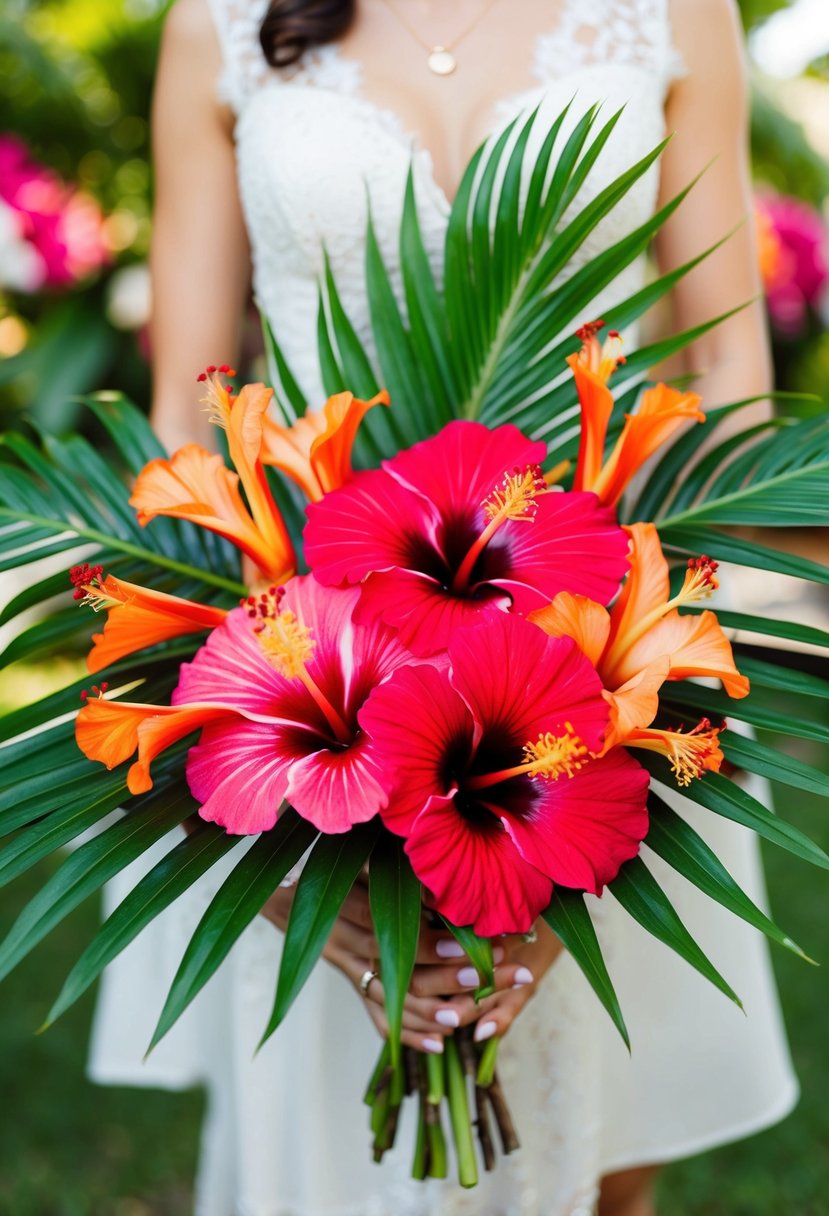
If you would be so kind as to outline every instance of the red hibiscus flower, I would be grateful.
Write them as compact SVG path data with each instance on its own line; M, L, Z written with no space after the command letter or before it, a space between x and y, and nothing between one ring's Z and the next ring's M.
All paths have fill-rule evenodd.
M477 422L455 421L438 434L385 462L382 469L358 474L351 483L309 506L305 540L306 558L320 581L328 585L362 584L357 621L379 618L400 631L401 640L419 657L445 650L455 630L511 607L521 614L542 606L563 589L609 603L627 569L628 542L611 509L601 507L592 493L551 491L539 469L546 450L509 424L492 430Z
M187 779L194 797L202 804L200 815L242 835L272 828L283 797L322 832L337 833L371 818L387 802L387 779L372 758L367 740L357 722L357 712L373 689L399 664L412 661L393 632L378 623L374 628L351 624L357 592L328 590L306 576L249 600L247 606L232 611L183 671L172 701L178 708L193 703L223 704L232 716L208 723L188 758Z
M647 773L620 748L597 760L589 753L600 751L609 713L598 674L571 638L552 639L519 617L502 613L486 625L461 631L449 644L450 674L425 665L402 668L372 694L358 718L376 748L376 760L395 782L381 817L391 830L407 838L405 849L438 910L459 926L472 924L481 935L526 931L549 902L554 883L597 893L637 851L647 831Z

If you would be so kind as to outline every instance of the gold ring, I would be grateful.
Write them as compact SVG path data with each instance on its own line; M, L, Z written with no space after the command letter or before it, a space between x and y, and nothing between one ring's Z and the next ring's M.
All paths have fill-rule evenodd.
M362 975L359 982L359 987L362 995L366 998L368 997L368 992L371 982L378 977L378 973L371 969L367 969Z

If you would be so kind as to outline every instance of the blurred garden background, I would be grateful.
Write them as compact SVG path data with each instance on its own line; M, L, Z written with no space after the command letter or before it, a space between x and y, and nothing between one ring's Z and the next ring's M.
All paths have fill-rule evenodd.
M33 426L58 433L81 424L80 394L104 388L120 390L144 406L149 394L147 322L149 296L146 266L152 198L147 119L164 4L157 0L4 0L0 21L0 412L4 429ZM0 1214L11 1216L187 1216L203 1096L93 1088L84 1078L84 1057L93 1002L91 994L43 1037L33 1036L61 981L95 928L99 909L91 902L60 928L0 990ZM798 408L814 414L829 400L829 208L829 0L743 0L741 6L749 39L753 98L753 146L760 244L779 387L816 395ZM826 1033L827 977L778 950L775 961L803 1094L801 1105L781 1126L749 1141L667 1169L661 1185L662 1216L824 1216L829 1213L829 1053ZM828 958L822 877L784 853L768 851L768 873L773 905L785 911L785 929L826 964ZM67 672L38 664L36 655L0 674L0 704L25 701L65 682ZM786 816L829 850L829 819L825 802L802 795ZM45 876L41 868L0 893L0 930L4 930ZM815 745L799 742L797 754L826 769L829 760Z

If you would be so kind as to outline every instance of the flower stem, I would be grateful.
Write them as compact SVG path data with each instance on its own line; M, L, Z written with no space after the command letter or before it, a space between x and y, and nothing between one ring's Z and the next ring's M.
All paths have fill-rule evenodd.
M411 1175L414 1180L422 1181L426 1178L428 1164L426 1124L426 1105L422 1094L419 1094L419 1108L415 1147Z
M495 1151L490 1128L488 1110L489 1093L486 1088L476 1085L475 1090L476 1114L476 1127L485 1170L488 1172L495 1168Z
M504 1153L508 1155L520 1147L520 1143L497 1076L495 1076L487 1091L497 1124Z
M390 1062L390 1046L387 1040L383 1046L365 1092L363 1099L364 1103L369 1106L373 1106L377 1095L377 1089L384 1073Z
M496 1036L486 1043L480 1056L476 1078L476 1083L479 1087L488 1088L494 1080L500 1037Z
M437 1106L443 1101L445 1090L443 1061L441 1057L436 1055L428 1055L426 1061L428 1088L427 1100L431 1104Z
M478 1173L470 1117L466 1085L466 1078L455 1036L448 1036L445 1042L445 1051L446 1083L453 1134L457 1154L459 1181L461 1186L467 1188L474 1187L478 1181Z

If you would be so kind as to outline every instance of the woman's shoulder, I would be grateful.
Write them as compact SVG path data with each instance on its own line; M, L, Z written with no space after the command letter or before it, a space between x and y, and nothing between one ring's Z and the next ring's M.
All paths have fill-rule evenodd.
M675 41L688 40L707 43L710 50L715 50L715 45L711 41L721 36L727 36L732 40L740 37L741 26L739 5L736 0L668 0L669 13Z

